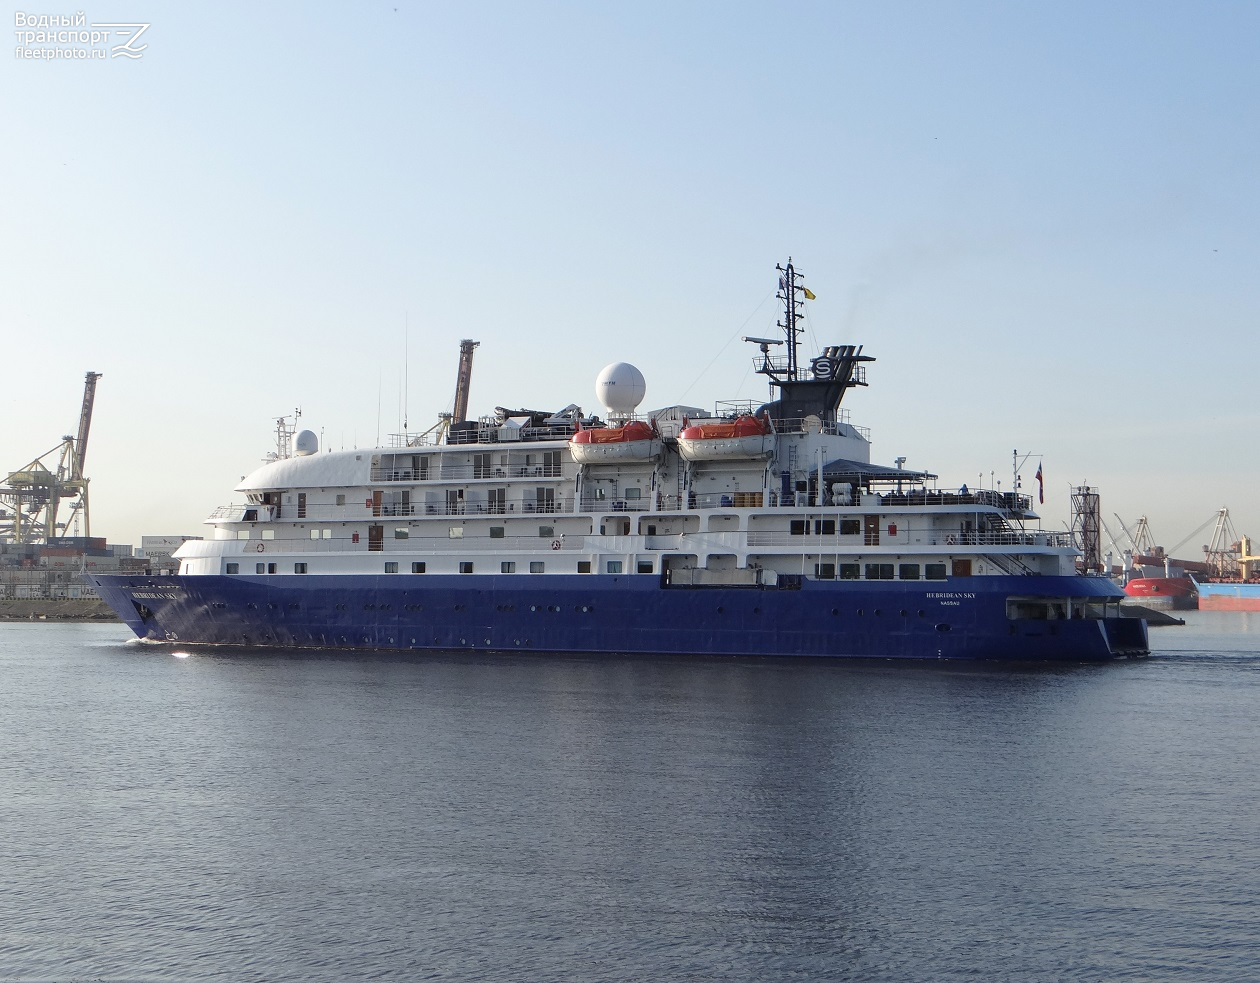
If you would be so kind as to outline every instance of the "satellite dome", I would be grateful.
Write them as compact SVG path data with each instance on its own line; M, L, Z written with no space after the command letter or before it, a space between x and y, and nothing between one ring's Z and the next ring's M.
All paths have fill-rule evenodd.
M643 375L636 367L628 363L618 362L606 366L599 374L596 380L595 391L599 400L612 414L632 414L646 394L646 384Z
M308 456L316 454L318 450L318 438L311 430L303 430L296 434L294 447L296 456Z

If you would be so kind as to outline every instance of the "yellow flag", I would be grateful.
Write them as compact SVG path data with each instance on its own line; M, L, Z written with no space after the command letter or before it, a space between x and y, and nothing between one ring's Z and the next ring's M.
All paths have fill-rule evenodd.
M807 288L803 288L803 292L806 299L812 300L816 299L816 296L812 291Z

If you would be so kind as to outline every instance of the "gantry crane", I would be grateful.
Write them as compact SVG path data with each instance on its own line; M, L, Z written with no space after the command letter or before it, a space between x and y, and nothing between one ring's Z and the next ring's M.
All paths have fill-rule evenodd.
M62 533L82 514L86 534L90 536L90 515L88 503L88 480L84 469L97 383L102 373L88 372L85 377L85 385L77 436L64 435L59 444L9 474L0 489L0 541L21 544L44 543ZM62 500L69 500L69 512L63 520L58 518ZM59 455L55 471L43 462L54 455Z

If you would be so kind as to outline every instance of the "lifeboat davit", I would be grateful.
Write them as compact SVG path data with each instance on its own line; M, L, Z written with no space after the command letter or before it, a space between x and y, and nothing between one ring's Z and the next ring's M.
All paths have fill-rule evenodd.
M687 426L679 434L678 445L681 456L690 461L756 459L769 457L774 451L775 435L768 419L744 414L728 421Z
M619 427L593 428L579 431L570 438L570 450L575 461L580 464L616 463L655 460L661 455L662 442L650 424L639 421L631 421Z

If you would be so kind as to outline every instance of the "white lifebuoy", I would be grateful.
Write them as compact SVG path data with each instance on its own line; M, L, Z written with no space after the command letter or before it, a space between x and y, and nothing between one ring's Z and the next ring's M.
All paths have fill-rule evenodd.
M948 534L946 537L946 545L955 545L957 540L953 534Z
M560 550L562 547L561 541L557 539L551 541L551 550Z
M256 552L264 552L265 548L264 544L260 541L255 548Z

